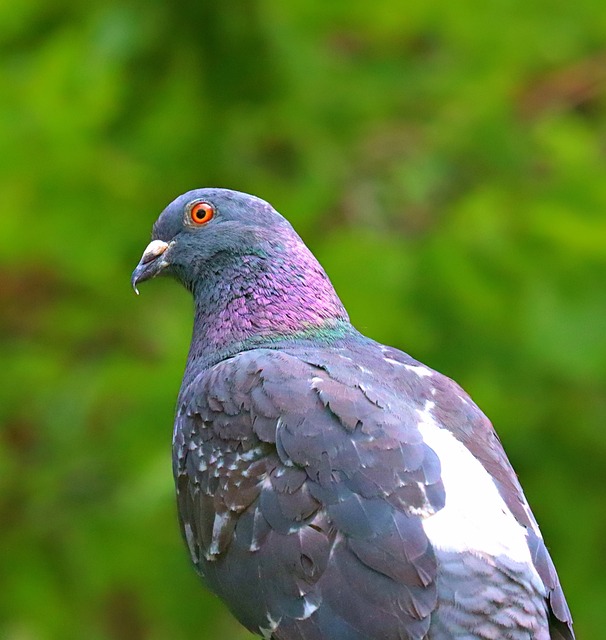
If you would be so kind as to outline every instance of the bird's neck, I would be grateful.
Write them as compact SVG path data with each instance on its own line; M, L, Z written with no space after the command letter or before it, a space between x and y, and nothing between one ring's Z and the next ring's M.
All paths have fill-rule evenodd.
M218 354L227 357L250 345L260 345L298 335L324 331L328 328L349 325L349 317L323 269L304 245L298 244L277 255L244 255L235 260L227 259L222 262L220 258L192 284L196 308L189 362L208 363L216 361Z

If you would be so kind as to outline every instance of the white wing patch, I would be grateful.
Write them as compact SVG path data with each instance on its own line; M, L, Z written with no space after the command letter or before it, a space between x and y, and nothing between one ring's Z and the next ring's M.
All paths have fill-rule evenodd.
M418 426L425 441L440 458L443 482L446 496L445 507L433 515L422 520L425 533L434 547L443 551L469 552L492 557L504 555L518 562L527 564L533 576L533 582L544 592L544 587L532 561L526 538L525 528L519 524L500 495L491 477L478 460L448 431L439 427L431 414L435 402L427 401L424 410L417 410L421 417Z
M313 602L308 599L304 599L304 610L302 615L299 619L305 620L309 617L319 608L320 604L316 602Z
M184 531L186 540L192 561L196 566L199 561L194 534L190 524L185 522Z
M421 364L417 365L413 365L404 363L389 357L384 356L384 360L389 363L396 366L403 367L407 370L421 378L426 377L431 377L434 372L427 367Z
M420 378L426 377L430 377L434 374L430 369L422 365L409 365L404 365L407 370L412 372L416 374Z
M282 618L281 617L276 619L272 618L271 614L267 612L266 616L267 620L267 626L258 628L262 636L266 640L270 640L273 633L276 630L280 623Z

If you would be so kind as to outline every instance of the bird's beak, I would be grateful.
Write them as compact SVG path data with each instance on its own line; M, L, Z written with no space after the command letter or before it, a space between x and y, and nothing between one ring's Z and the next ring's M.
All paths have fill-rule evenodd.
M169 264L166 260L164 255L170 244L160 240L153 240L146 248L137 266L132 274L131 283L134 290L138 294L137 284L144 281L152 278L159 274Z

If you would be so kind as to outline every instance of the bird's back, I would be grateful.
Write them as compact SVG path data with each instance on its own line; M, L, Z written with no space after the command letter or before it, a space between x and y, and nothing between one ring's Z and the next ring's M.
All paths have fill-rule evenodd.
M238 619L252 631L279 640L397 640L401 639L572 640L570 616L554 568L517 479L488 420L458 385L399 351L378 344L353 332L327 342L307 338L244 350L209 367L190 371L181 393L174 435L174 467L181 525L194 563L210 588L226 602Z

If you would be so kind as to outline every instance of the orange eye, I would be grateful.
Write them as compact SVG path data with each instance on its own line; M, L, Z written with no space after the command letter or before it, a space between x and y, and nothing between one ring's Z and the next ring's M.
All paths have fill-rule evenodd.
M214 209L210 203L204 202L197 202L191 207L190 214L191 220L196 224L202 225L208 222L213 218L214 214Z

